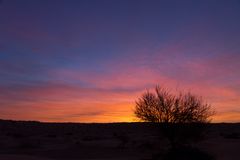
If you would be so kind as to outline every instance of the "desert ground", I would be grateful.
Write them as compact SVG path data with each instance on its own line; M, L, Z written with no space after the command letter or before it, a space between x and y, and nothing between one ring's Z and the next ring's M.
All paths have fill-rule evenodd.
M57 123L23 122L25 121L12 121L0 120L0 160L53 160L57 159L62 160L147 160L162 159L169 149L169 143L167 139L159 133L159 129L157 125L146 123L121 123L99 124ZM191 145L209 154L217 160L240 160L240 124L228 124L222 123L220 124L211 124L201 141L192 143Z

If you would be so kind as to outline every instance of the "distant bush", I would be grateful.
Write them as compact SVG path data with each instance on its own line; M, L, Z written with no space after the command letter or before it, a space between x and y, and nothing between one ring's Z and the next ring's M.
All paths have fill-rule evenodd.
M177 147L179 145L183 145L189 141L189 140L199 138L207 123L211 122L209 118L214 113L211 109L211 105L204 102L201 98L190 93L180 93L175 95L170 93L167 89L158 86L155 88L155 92L151 92L147 91L136 101L136 105L134 113L135 113L136 117L143 121L150 122L159 123L162 130L164 134L168 139L170 143L173 148Z

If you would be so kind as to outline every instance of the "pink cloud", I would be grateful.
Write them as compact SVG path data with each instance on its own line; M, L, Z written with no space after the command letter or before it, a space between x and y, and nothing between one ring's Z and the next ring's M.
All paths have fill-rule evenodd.
M179 66L182 69L178 72L174 72L174 75L168 74L172 70L161 70L161 62L165 64L165 68L173 69L171 62L171 56L167 55L165 57L161 53L159 59L157 56L155 63L159 62L160 69L153 67L158 65L149 65L148 61L153 62L150 58L143 53L134 60L137 62L132 62L133 59L125 60L127 59L119 60L122 63L117 63L114 61L107 64L111 69L103 73L84 73L80 71L62 69L64 70L56 70L51 72L54 77L67 77L72 80L88 83L97 88L107 89L122 88L128 92L131 90L136 91L134 96L132 97L128 95L130 99L134 100L145 90L153 87L157 84L163 85L169 88L180 90L190 91L201 96L214 106L217 111L228 112L237 108L240 106L240 102L238 101L240 94L238 90L230 85L232 83L227 81L232 75L235 81L231 85L237 85L238 73L236 61L237 57L226 56L224 55L207 59L193 58L191 62L184 58L182 62L176 65L174 64L175 67ZM164 51L167 52L173 51L174 52L178 50L178 47ZM182 57L182 54L174 54L178 60L178 56ZM230 65L229 68L224 66L226 65L225 60ZM170 57L170 60L167 67L165 61L169 60ZM231 121L231 117L230 119L227 121Z

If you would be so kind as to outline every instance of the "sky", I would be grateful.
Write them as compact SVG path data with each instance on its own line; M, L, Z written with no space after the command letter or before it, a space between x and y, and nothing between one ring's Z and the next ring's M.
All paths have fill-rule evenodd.
M213 122L240 122L240 1L234 0L103 0L0 0L0 119L33 120L48 122L128 122L137 121L133 113L135 102L147 89L151 89L158 85L169 88L173 91L188 91L203 97L205 101L211 104L217 114L211 118Z

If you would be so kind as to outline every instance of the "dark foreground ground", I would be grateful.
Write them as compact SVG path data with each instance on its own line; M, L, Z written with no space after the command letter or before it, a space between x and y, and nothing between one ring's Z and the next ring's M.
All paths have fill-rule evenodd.
M65 160L145 160L164 159L169 150L169 143L163 136L159 136L158 126L147 123L123 123L101 124L85 124L63 123L48 123L30 122L8 121L0 120L0 160L52 160L56 159ZM217 160L240 160L240 124L211 124L203 140L198 143L190 144L194 147L210 155Z

